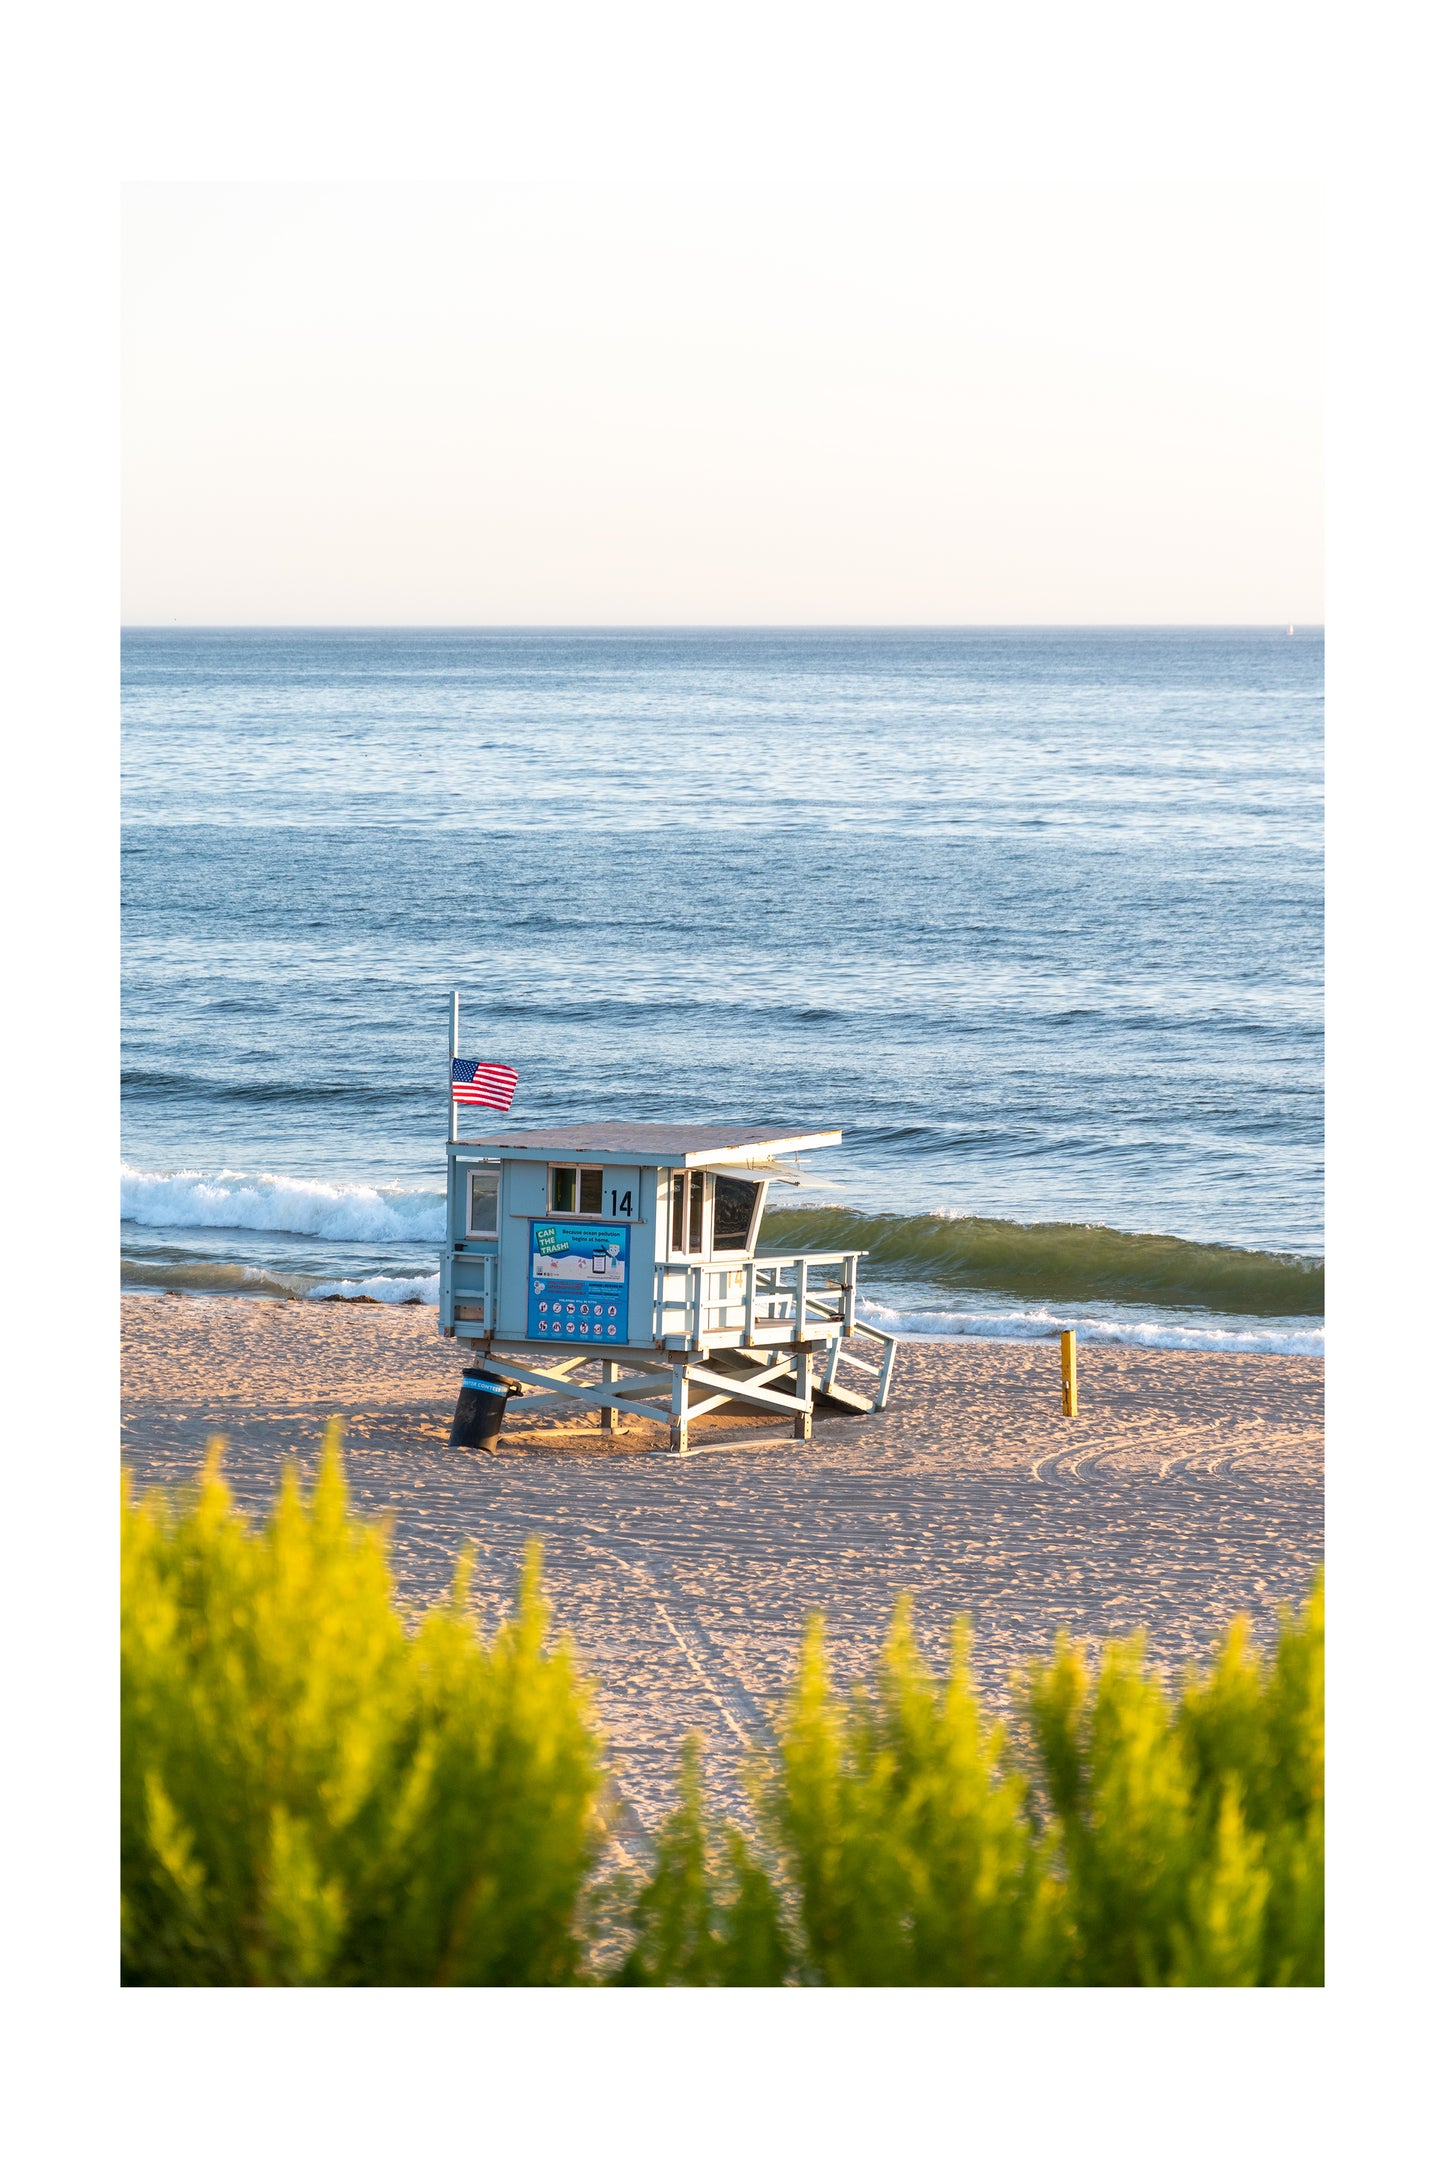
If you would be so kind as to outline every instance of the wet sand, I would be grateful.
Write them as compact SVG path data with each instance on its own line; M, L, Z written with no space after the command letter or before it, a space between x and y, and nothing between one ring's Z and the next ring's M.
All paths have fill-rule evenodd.
M839 1676L869 1669L897 1590L912 1589L920 1640L941 1662L956 1614L972 1616L979 1688L1002 1711L1012 1674L1067 1629L1095 1641L1143 1626L1165 1668L1206 1657L1234 1614L1245 1612L1268 1639L1278 1605L1305 1595L1323 1551L1323 1363L1309 1358L1081 1347L1079 1417L1060 1414L1057 1344L904 1343L884 1415L819 1420L812 1444L795 1443L785 1427L717 1417L694 1426L696 1444L729 1447L679 1460L659 1453L666 1431L635 1418L617 1439L550 1394L513 1401L497 1457L451 1452L447 1442L461 1359L428 1309L125 1295L122 1301L124 1455L140 1484L189 1481L213 1432L227 1436L226 1478L246 1511L264 1512L287 1456L311 1464L326 1419L344 1417L352 1500L361 1511L390 1517L399 1594L417 1605L442 1593L462 1542L475 1545L477 1605L491 1622L507 1603L524 1541L541 1536L557 1623L575 1637L628 1797L646 1824L662 1811L682 1736L700 1731L718 1800L736 1807L740 1757L786 1684L805 1615L823 1610Z

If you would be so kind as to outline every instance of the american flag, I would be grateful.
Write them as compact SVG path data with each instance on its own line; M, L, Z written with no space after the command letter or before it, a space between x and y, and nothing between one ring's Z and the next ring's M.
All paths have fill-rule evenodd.
M451 1065L451 1093L454 1102L505 1111L509 1110L518 1080L518 1073L508 1065L453 1059Z

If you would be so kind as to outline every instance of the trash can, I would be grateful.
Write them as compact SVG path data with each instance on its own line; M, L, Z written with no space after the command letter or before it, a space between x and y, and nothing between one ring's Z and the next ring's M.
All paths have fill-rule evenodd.
M482 1368L470 1367L464 1369L450 1436L450 1446L494 1452L496 1439L501 1428L508 1398L520 1392L518 1386Z

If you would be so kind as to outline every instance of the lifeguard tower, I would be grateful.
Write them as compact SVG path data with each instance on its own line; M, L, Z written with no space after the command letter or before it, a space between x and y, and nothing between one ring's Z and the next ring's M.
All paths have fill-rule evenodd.
M455 1105L448 1148L447 1225L440 1274L440 1328L496 1377L565 1394L599 1410L602 1430L615 1432L629 1413L667 1428L669 1451L689 1452L689 1423L727 1403L791 1421L795 1437L810 1439L816 1406L864 1414L886 1405L897 1342L855 1316L860 1251L777 1253L756 1248L769 1184L801 1178L777 1156L837 1144L840 1130L804 1131L778 1123L692 1125L612 1121L458 1139ZM876 1343L876 1361L844 1348Z

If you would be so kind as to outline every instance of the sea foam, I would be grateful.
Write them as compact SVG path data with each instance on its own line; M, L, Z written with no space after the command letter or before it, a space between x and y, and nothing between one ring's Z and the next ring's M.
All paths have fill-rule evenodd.
M358 1242L401 1241L439 1245L445 1234L445 1205L443 1192L411 1190L399 1187L336 1183L223 1169L213 1174L197 1170L153 1172L122 1164L121 1175L121 1219L149 1227L224 1227L312 1236L326 1240Z
M440 1273L416 1277L376 1275L358 1280L339 1280L322 1282L307 1290L307 1300L328 1300L367 1301L391 1304L419 1304L439 1306Z
M1323 1356L1325 1345L1324 1329L1282 1330L1201 1326L1063 1316L1046 1307L1010 1312L905 1311L858 1298L858 1318L890 1334L912 1339L986 1338L1010 1343L1057 1337L1063 1331L1073 1329L1081 1343L1111 1344L1183 1351L1210 1351Z

